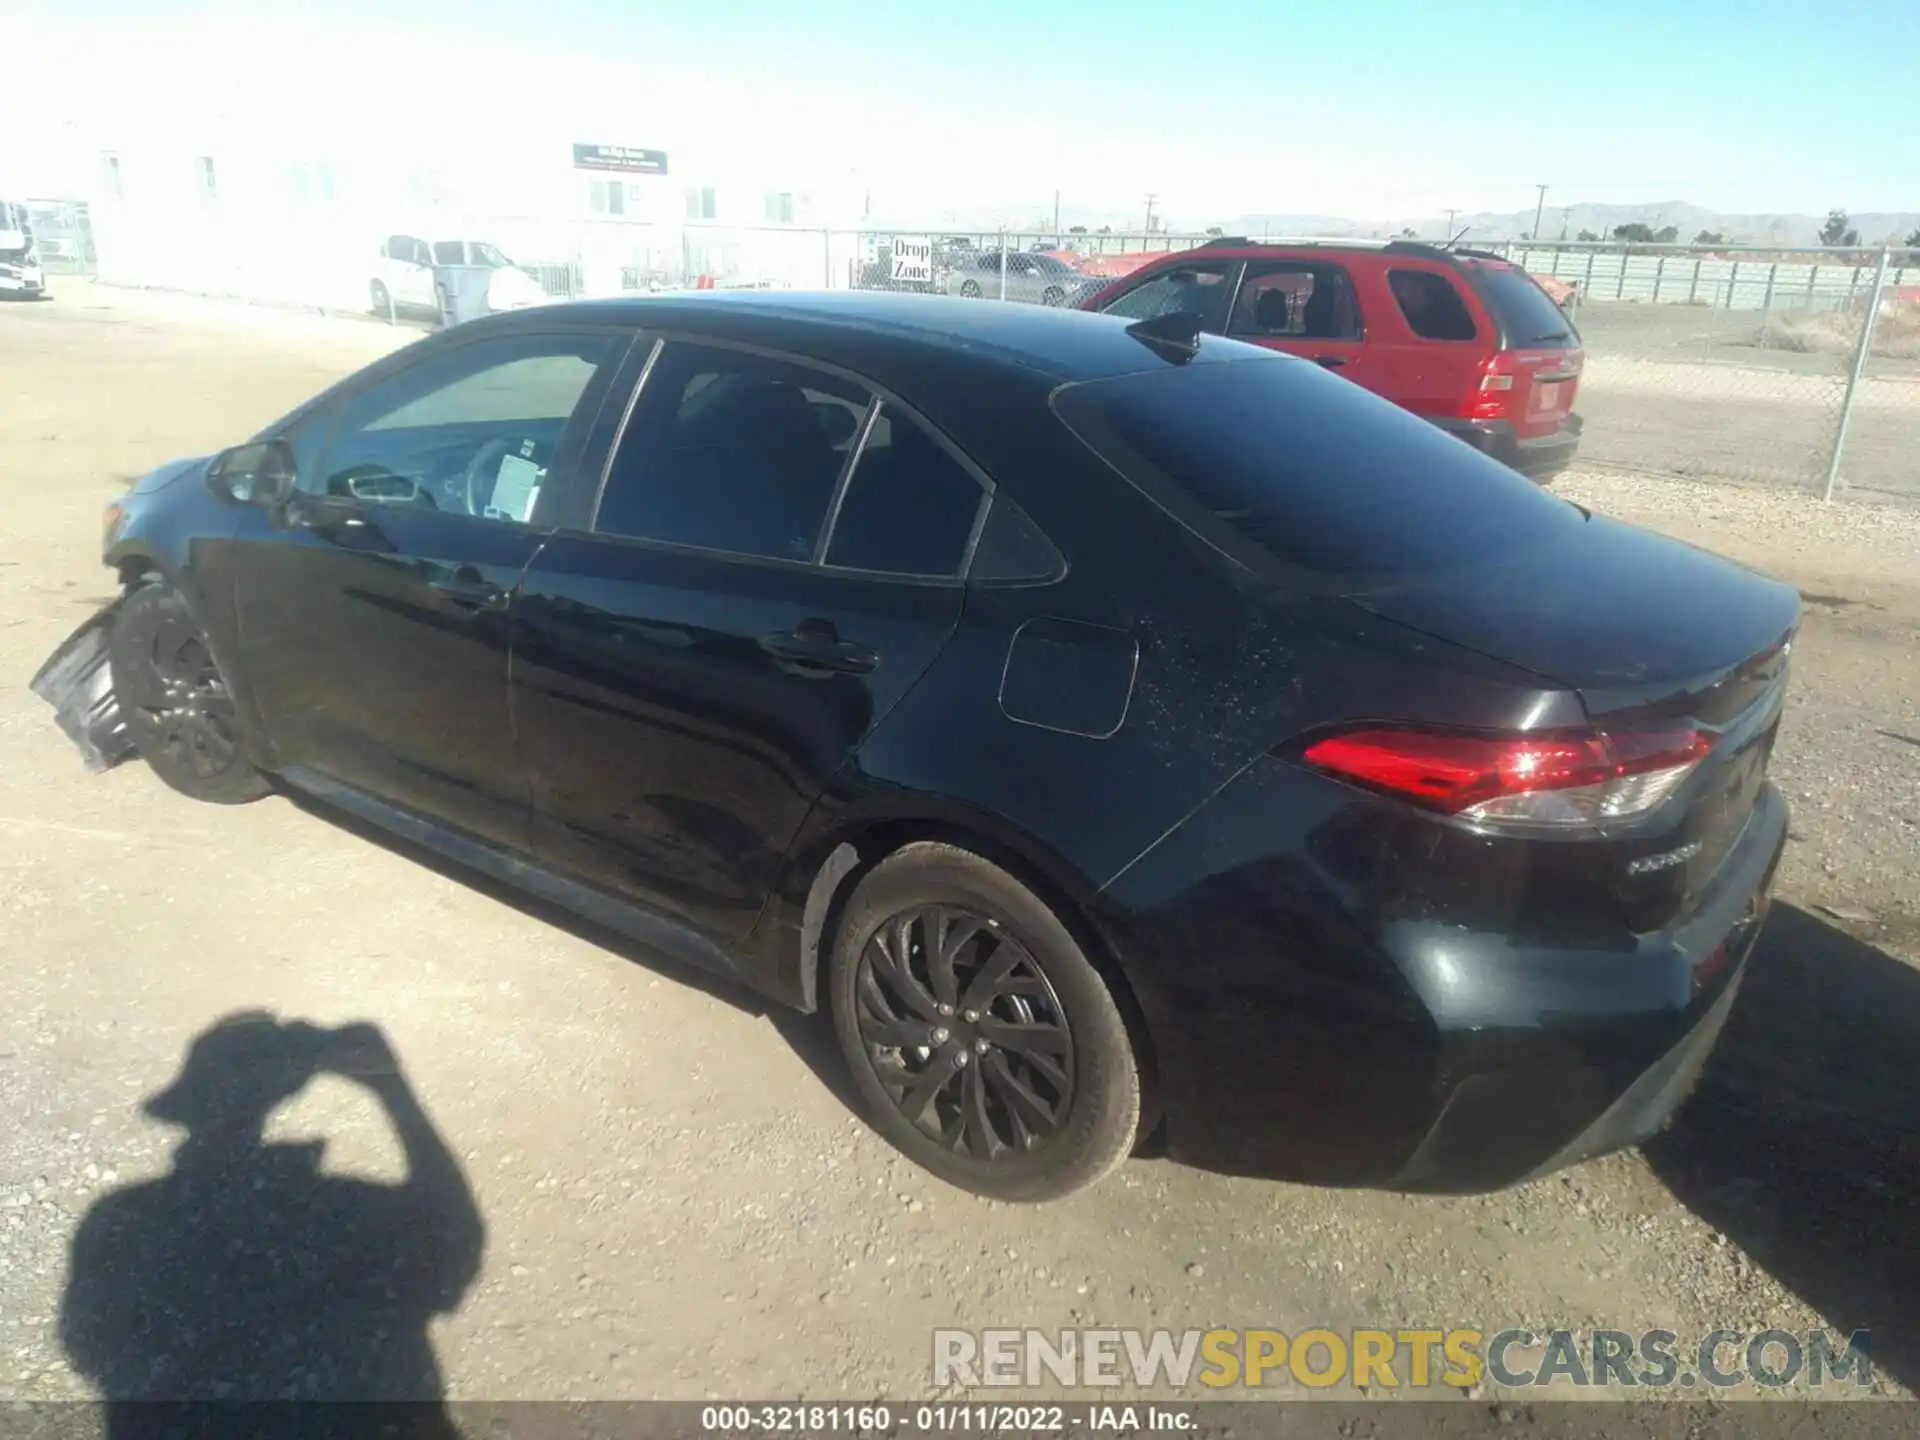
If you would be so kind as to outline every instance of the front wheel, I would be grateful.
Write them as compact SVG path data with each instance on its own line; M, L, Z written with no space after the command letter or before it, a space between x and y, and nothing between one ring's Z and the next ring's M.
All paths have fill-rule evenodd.
M1097 1182L1133 1149L1141 1117L1141 1077L1124 1021L1104 980L1054 913L1015 877L979 856L943 843L912 843L879 863L855 888L836 933L829 974L831 1008L840 1044L876 1128L908 1157L956 1186L997 1199L1031 1201L1059 1197Z
M149 584L129 594L115 619L108 649L113 685L137 751L166 785L194 799L223 804L245 803L265 796L271 790L265 777L246 759L237 707L205 636L179 593L164 584Z
M981 294L980 285L975 281L970 279L963 282L960 288L961 295L966 298L979 298Z
M395 311L388 288L380 280L371 283L370 292L373 313L391 324L395 318Z
M1050 286L1042 294L1042 304L1049 307L1058 307L1063 305L1065 300L1065 293L1063 289L1057 286Z

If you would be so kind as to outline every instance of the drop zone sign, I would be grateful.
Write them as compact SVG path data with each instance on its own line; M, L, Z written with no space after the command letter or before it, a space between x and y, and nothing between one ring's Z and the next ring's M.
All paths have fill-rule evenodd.
M891 249L891 278L897 282L913 282L926 283L932 280L931 240L925 236L901 236L894 239Z

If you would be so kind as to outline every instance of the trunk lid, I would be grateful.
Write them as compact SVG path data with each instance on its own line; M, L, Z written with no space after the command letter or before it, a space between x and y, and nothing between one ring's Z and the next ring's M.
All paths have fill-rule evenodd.
M1711 736L1713 747L1668 807L1606 838L1615 853L1614 884L1635 929L1650 930L1668 924L1699 896L1743 832L1765 782L1786 685L1788 660L1801 609L1796 590L1694 547L1596 515L1562 539L1464 571L1435 574L1349 598L1373 614L1534 672L1577 693L1597 730L1619 736L1693 729Z
M1354 602L1383 617L1532 671L1578 691L1596 720L1684 714L1702 707L1720 716L1746 692L1723 681L1787 637L1799 620L1799 597L1792 588L1684 543L1596 515L1523 550L1484 556L1470 568L1436 571L1354 594Z

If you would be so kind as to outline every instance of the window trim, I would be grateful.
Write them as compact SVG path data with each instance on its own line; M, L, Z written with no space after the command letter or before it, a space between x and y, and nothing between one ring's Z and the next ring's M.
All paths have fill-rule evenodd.
M997 486L989 475L940 429L886 386L831 362L779 349L680 329L647 327L654 342L602 457L584 530L560 525L553 533L665 552L711 557L733 563L811 570L829 576L931 586L965 587ZM812 557L803 560L782 556L764 556L684 543L599 531L597 525L614 462L661 356L670 342L732 352L817 371L864 389L870 396L868 412L840 475ZM926 433L983 491L959 569L953 576L933 576L825 565L823 557L832 539L839 509L882 405L894 407Z

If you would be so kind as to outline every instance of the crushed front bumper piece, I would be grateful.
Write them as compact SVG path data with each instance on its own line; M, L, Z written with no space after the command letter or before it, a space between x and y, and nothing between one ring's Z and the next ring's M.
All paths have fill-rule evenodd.
M136 753L131 735L114 693L109 658L109 636L121 602L116 601L96 613L55 650L31 681L32 692L54 707L59 726L79 748L89 772L106 771Z

